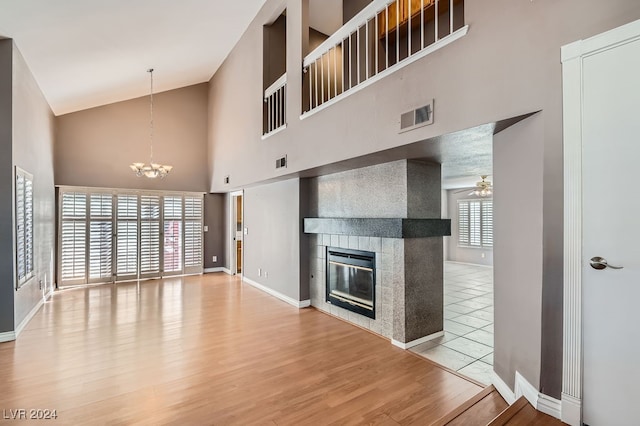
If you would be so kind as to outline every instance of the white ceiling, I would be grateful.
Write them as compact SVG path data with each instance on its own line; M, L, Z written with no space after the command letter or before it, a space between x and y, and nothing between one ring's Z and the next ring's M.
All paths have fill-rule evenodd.
M79 110L146 95L149 91L148 68L154 68L154 91L159 92L208 81L221 64L255 16L265 0L222 1L218 0L105 0L0 0L0 36L13 38L55 114L59 115Z

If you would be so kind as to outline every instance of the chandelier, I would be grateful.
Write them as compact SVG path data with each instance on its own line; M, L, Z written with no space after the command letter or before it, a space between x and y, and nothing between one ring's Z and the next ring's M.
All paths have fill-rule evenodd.
M153 133L154 129L153 112L153 69L148 69L150 76L150 160L149 164L139 162L133 163L130 166L131 170L139 177L156 178L158 177L163 178L172 171L173 166L160 164L153 162Z

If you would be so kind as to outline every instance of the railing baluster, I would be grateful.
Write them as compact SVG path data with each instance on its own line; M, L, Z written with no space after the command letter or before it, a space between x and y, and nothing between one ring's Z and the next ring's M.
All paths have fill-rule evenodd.
M386 60L386 64L385 69L389 69L389 4L385 9L386 18L385 21L385 36L386 48L385 52Z
M273 129L272 122L273 118L272 101L272 96L270 95L268 99L268 132L271 132Z
M346 80L345 75L346 69L345 65L344 38L341 43L341 57L342 69L341 76L342 74L341 85L341 90L343 94L345 91L345 84Z
M376 76L378 74L379 66L379 33L378 35L379 29L379 18L378 20L379 13L376 13L375 18L374 35L375 35L374 39L375 47L375 72Z
M324 55L320 57L320 61L321 79L321 103L324 103L325 101L324 90L324 56L326 55Z
M394 63L398 64L400 60L400 36L399 32L400 16L400 0L396 0L396 11L395 24L396 46L396 62Z
M421 49L424 49L424 31L425 27L424 16L424 0L421 0L421 23L420 27L421 35Z
M350 33L349 38L349 89L353 88L352 87L352 66L353 62L352 55L352 33Z
M437 42L439 39L439 0L435 0L435 11L434 9L435 16L434 14L435 31L434 42Z
M283 118L282 125L285 125L286 123L287 104L286 99L287 89L287 85L285 84L282 89L283 97Z
M337 73L337 65L338 57L337 59L338 51L337 44L333 49L334 51L334 97L338 97L338 87L337 82L338 78Z
M412 20L412 0L407 0L408 4L407 5L409 17L408 15L408 25L407 29L408 35L408 48L407 57L410 57L412 54L412 24L411 26Z
M366 21L365 34L365 66L366 71L365 76L365 80L369 79L370 76L369 71L370 73L369 56L369 20Z
M318 70L317 59L314 63L315 79L315 94L316 108L319 104L318 89Z
M450 20L450 30L449 34L452 34L454 31L454 20L453 9L454 3L453 5L453 0L450 0L449 10Z
M357 78L358 83L356 84L360 84L360 65L362 53L360 47L360 31L363 29L360 27L358 27L358 31L356 37L356 46L357 44L356 51L356 64L359 66L356 68L358 71L358 80Z
M310 64L307 70L307 75L309 90L309 110L310 112L313 108L313 101L312 103L313 98L313 94L312 90L313 88L311 74L311 66Z

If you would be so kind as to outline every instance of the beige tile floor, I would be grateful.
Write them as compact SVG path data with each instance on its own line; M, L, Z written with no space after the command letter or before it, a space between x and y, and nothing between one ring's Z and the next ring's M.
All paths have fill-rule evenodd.
M444 336L414 347L412 351L484 384L490 384L490 373L493 368L493 268L487 267L445 262L444 269L444 305Z

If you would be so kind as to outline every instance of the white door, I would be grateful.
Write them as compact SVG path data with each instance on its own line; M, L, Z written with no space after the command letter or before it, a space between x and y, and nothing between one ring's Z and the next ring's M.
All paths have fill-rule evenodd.
M582 118L583 216L582 277L583 301L583 423L593 426L604 425L608 426L640 424L640 162L640 40L626 38L622 44L614 45L583 57L583 114ZM611 264L625 269L594 269L590 264L590 259L599 255Z

